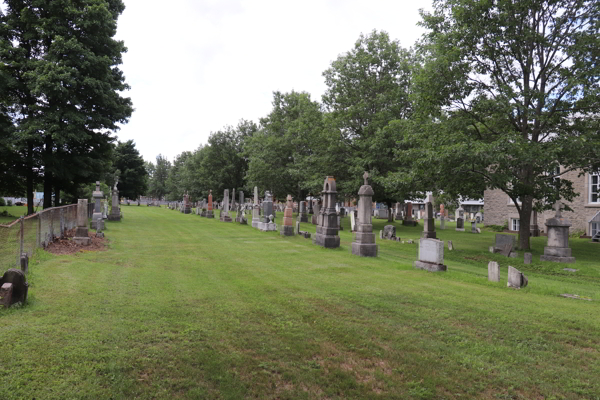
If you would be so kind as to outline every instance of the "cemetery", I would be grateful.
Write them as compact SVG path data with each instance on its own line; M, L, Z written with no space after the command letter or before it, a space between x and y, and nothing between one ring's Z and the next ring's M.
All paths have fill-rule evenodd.
M436 0L423 5L409 2L307 4L252 2L180 2L173 8L132 0L0 1L0 396L0 400L43 399L237 399L600 400L600 27L600 8L595 0L497 2Z

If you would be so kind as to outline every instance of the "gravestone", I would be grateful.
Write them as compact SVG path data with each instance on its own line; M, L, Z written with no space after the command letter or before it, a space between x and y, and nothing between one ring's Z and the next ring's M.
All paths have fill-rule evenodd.
M524 253L524 264L531 264L532 262L532 253Z
M396 227L393 225L386 225L383 230L383 234L382 238L384 239L391 240L396 240Z
M300 201L299 204L299 211L297 220L300 222L308 222L307 206L306 201Z
M445 215L445 208L444 204L440 204L440 215L441 219L443 219Z
M92 197L94 200L94 212L92 216L92 220L91 227L92 229L96 229L96 224L99 218L101 219L103 218L102 211L102 206L101 202L104 195L100 188L100 182L96 180L96 190L92 193Z
M16 303L26 304L28 290L28 284L26 280L25 274L23 271L16 269L8 269L0 279L0 287L7 291L7 295L10 291L10 299L6 299L4 303L6 307L8 307Z
M402 207L403 203L398 202L396 203L395 204L394 210L395 212L394 219L398 221L398 220L402 220Z
M451 240L448 240L448 248L450 251L454 250L453 243Z
M252 227L255 228L259 228L260 218L260 210L258 193L258 189L255 185L254 190L254 200L252 218Z
M431 272L446 271L447 267L443 263L444 242L440 240L427 238L421 238L419 241L419 260L413 262L413 266L419 269L423 269Z
M300 223L298 220L296 223L296 234L297 234L304 237L305 238L311 238L311 234L309 232L303 231L300 230Z
M461 207L459 207L456 211L457 218L456 219L456 231L464 231L464 209Z
M325 248L336 248L340 246L340 238L338 235L338 227L337 216L335 208L337 191L336 190L336 182L333 176L327 176L324 181L322 196L323 202L322 207L319 212L314 243Z
M476 225L477 225L477 221L476 220L472 220L474 221L471 221L471 233L480 233Z
M339 231L342 231L343 230L342 223L341 215L338 214L337 216L337 220L338 226Z
M427 238L434 239L436 238L435 225L435 221L433 213L433 205L431 201L427 201L426 206L424 224L424 229L421 235L422 238Z
M86 246L90 245L91 241L88 235L88 229L87 225L88 217L87 218L88 200L86 199L79 199L77 209L77 226L75 236L73 240L76 244Z
M213 206L212 191L213 190L209 190L208 201L206 214L206 218L214 218Z
M515 268L509 265L508 270L508 274L507 287L519 289L522 287L526 287L528 283L528 279L525 275Z
M356 232L357 226L357 215L358 211L357 210L353 210L350 214L351 232Z
M232 222L232 220L230 216L229 215L229 191L228 189L224 189L223 204L223 206L220 212L220 221L225 222Z
M404 218L402 222L403 225L408 226L413 226L413 227L417 225L417 221L414 221L412 217L412 204L413 203L409 202L405 204Z
M530 226L530 233L532 237L539 237L541 234L538 224L538 218L537 211L533 210L532 211L532 222Z
M359 194L358 208L359 222L356 228L357 229L351 247L352 254L365 257L376 257L378 252L378 247L375 241L375 236L371 220L372 196L374 195L372 188L368 183L368 179L369 175L366 171L363 176L364 180L364 185L359 189L358 196ZM351 219L353 219L354 215L352 212Z
M320 200L317 200L315 203L313 208L314 212L314 213L311 218L311 223L314 225L318 225L319 223L319 219L320 211L321 207Z
M104 238L104 233L102 232L104 228L104 223L102 219L100 218L97 219L96 230L96 237L99 238Z
M442 214L440 217L440 228L441 230L445 230L445 216Z
M185 196L184 194L183 207L183 213L186 214L190 214L191 212L191 204L189 198L189 194L186 192Z
M230 211L232 211L236 210L237 207L235 199L235 188L233 188L231 196L230 209Z
M498 263L494 261L490 261L488 264L488 281L499 282L500 280L500 274L499 265Z
M239 223L243 224L247 224L247 220L246 220L244 211L245 207L244 202L244 194L242 190L240 190L239 193L239 199L238 212L236 216L236 221ZM242 216L244 220L243 222L242 220Z
M555 206L556 212L555 217L547 220L545 224L547 228L547 236L548 238L547 245L544 249L544 254L540 256L540 261L547 261L567 263L575 263L575 257L572 257L571 250L568 246L570 221L566 218L562 217L560 207L561 209L561 203L557 202Z
M509 234L495 234L495 244L493 247L493 253L500 253L505 251L507 244L510 248L510 251L504 255L508 256L514 247L516 249L516 236Z
M28 272L28 264L29 258L28 260L28 255L25 251L23 254L22 252L20 259L20 263L21 271L25 273L26 275Z
M0 286L0 308L8 308L12 304L12 300L13 284L8 282L6 282Z
M262 204L263 216L262 214L261 221L259 224L259 229L262 231L272 231L277 229L276 224L272 221L274 221L274 216L275 212L273 208L273 204L272 197L270 191L265 191L265 198Z
M113 188L112 195L112 205L110 214L108 216L108 220L111 221L120 221L121 219L119 203L119 192L117 189L118 179Z
M286 236L294 236L293 217L293 207L292 196L288 194L286 206L284 211L283 224L280 231L280 234Z
M313 215L313 199L311 194L309 192L309 199L310 199L308 203L308 213L309 215Z
M108 201L106 197L103 202L103 213L102 217L104 220L108 219Z

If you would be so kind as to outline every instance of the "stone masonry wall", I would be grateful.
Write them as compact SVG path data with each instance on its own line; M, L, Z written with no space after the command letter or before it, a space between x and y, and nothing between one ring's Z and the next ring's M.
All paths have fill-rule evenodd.
M571 212L564 212L563 215L571 221L572 225L570 232L581 230L590 235L588 222L600 209L600 203L588 203L589 197L589 178L588 173L578 177L579 172L573 171L564 174L560 179L568 179L572 181L574 190L580 194L573 202L567 204L575 211ZM502 225L511 218L518 218L518 213L516 208L509 199L507 195L499 189L485 190L484 195L484 225ZM538 225L541 231L545 233L546 229L544 222L548 219L554 217L555 212L551 210L538 214Z

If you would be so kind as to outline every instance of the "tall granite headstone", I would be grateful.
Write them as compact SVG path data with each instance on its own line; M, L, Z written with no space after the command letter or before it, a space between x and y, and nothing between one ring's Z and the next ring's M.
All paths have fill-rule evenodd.
M252 223L252 227L255 228L259 228L260 220L260 211L258 189L255 185L254 190L254 202L253 206Z
M223 202L223 206L220 212L220 221L225 222L232 222L232 220L230 216L229 215L229 190L225 188L224 193Z
M189 194L186 192L185 196L184 194L183 207L183 213L186 214L190 214L191 212L191 204L189 198Z
M326 248L336 248L340 246L340 238L338 235L338 226L337 215L335 207L337 191L336 190L336 182L333 176L327 176L325 179L322 193L323 203L319 213L319 217L315 236L314 243Z
M212 190L209 190L208 201L206 215L204 215L208 218L214 218L213 205Z
M297 220L300 222L308 222L308 217L306 207L306 201L300 201L299 204L299 211Z
M108 220L111 221L120 221L121 219L119 201L119 192L117 188L118 181L116 181L112 191L112 205L110 214L108 216Z
M101 202L104 195L100 188L100 182L96 180L96 190L92 194L93 199L95 204L94 207L94 212L92 216L92 220L91 227L93 229L97 229L96 224L98 220L103 218L102 211L102 206Z
M364 180L364 185L361 186L358 193L359 197L358 206L358 222L354 239L351 246L351 250L352 254L365 257L376 257L378 252L378 247L375 241L375 236L371 220L372 197L374 194L372 187L368 183L368 179L369 175L366 171L363 176ZM351 214L352 218L355 216Z
M79 199L77 209L77 226L75 236L72 240L77 244L86 246L90 245L91 241L90 237L88 235L88 229L87 225L88 219L88 199Z
M404 214L404 218L402 222L403 225L408 226L416 226L418 221L414 221L412 217L412 204L413 203L409 202L405 204L404 209L405 207Z
M422 238L429 238L434 239L436 238L435 225L435 219L433 213L433 205L431 201L426 202L426 212L424 220L424 229L421 235Z
M459 207L456 211L456 231L464 231L464 209L461 207Z

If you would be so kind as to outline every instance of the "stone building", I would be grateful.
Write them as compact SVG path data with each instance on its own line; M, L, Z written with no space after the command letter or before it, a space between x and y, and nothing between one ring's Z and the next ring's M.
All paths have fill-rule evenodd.
M595 217L600 211L600 174L586 173L578 177L579 171L571 171L563 174L560 178L569 180L573 182L573 189L580 194L571 202L562 201L574 211L563 211L563 216L571 220L570 232L579 231L584 231L586 236L593 236L600 231L600 224ZM509 230L518 232L520 224L519 214L512 200L503 192L499 189L489 190L484 191L485 213L484 225L504 225L507 221ZM545 221L554 217L555 212L551 209L537 214L537 224L541 231L545 233Z

